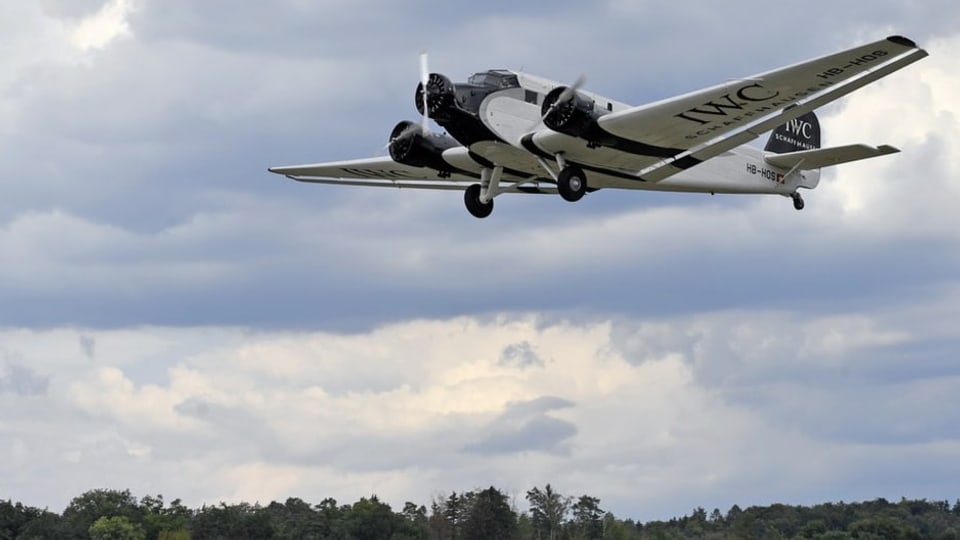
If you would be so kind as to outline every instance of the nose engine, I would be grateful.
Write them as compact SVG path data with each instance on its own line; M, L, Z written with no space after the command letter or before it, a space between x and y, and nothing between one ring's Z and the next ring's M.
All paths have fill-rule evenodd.
M438 121L443 121L449 119L451 115L451 111L456 105L456 91L455 86L448 77L437 73L431 73L428 78L425 90L422 82L417 85L415 96L415 101L418 112ZM426 112L424 108L424 102L426 102ZM423 98L426 90L426 100Z

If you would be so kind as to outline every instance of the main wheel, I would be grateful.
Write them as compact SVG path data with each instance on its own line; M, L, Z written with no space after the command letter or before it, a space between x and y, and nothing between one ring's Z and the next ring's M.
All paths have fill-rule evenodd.
M477 218L484 218L490 215L493 209L493 199L485 203L481 202L480 197L482 189L480 184L472 184L464 191L464 199L466 207L470 214Z
M587 191L587 184L586 177L582 169L575 165L568 165L562 169L558 176L557 181L558 190L563 199L570 202L575 202L581 199Z
M804 201L799 193L794 193L792 196L794 208L798 211L803 209L805 205Z

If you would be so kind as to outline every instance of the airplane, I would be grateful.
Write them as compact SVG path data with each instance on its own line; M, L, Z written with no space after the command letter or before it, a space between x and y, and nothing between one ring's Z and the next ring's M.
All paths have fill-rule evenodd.
M872 43L644 105L632 106L582 89L583 77L568 85L518 71L497 69L476 73L460 84L439 73L429 73L425 52L421 57L421 79L413 97L422 122L400 121L390 133L387 156L304 165L271 167L267 170L304 183L463 191L465 205L470 214L481 219L492 214L494 199L504 193L558 193L565 201L576 202L589 192L612 188L719 194L775 194L791 198L797 211L805 206L799 190L817 188L821 168L900 152L895 146L858 144L821 148L821 129L814 110L926 57L928 53L907 37L893 36ZM767 132L771 133L763 150L749 143ZM428 131L429 119L446 129L444 134Z

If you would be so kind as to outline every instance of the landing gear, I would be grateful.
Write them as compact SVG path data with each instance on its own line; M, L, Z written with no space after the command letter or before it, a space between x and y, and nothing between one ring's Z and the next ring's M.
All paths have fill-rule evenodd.
M480 184L472 184L464 191L464 198L466 207L470 214L477 218L486 218L492 213L494 204L492 199L485 203L481 201L482 188Z
M500 192L499 184L503 171L503 166L495 166L495 167L482 169L481 174L481 184L471 184L465 191L464 195L465 205L472 216L479 218L484 218L490 215L493 209L493 200Z
M575 165L568 165L563 167L556 179L558 190L563 199L570 202L574 202L578 201L583 197L587 190L587 184L586 177L582 169Z
M801 196L798 192L795 192L790 195L793 201L793 205L796 210L801 210L805 207L804 201Z

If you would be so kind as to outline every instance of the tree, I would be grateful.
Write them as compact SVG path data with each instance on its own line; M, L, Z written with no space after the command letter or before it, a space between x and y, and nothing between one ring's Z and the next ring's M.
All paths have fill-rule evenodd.
M454 491L447 497L440 497L434 500L431 506L431 515L428 520L432 538L439 540L457 540L463 537L462 526L475 496L472 492L459 495Z
M101 517L124 517L131 523L140 525L143 521L143 511L140 507L136 498L132 496L129 490L122 490L97 489L88 491L73 499L63 513L62 521L63 527L62 538L69 539L86 540L89 536L89 528Z
M517 537L517 517L515 513L510 507L507 496L492 486L487 489L476 493L471 499L472 503L465 518L463 526L463 540L511 540Z
M335 520L329 519L322 506L315 507L299 498L288 498L284 503L272 502L263 510L269 515L276 538L306 540L324 539L332 537L335 524ZM332 510L337 511L335 501Z
M599 506L600 499L586 495L582 495L571 507L571 512L573 517L572 524L574 530L575 538L589 540L598 539L603 537L603 520L604 512Z
M374 495L369 498L362 498L348 509L343 518L344 530L348 538L359 540L379 540L388 539L400 528L402 519L391 510L390 506L379 501L379 499Z
M91 540L144 540L146 535L142 526L132 523L126 517L120 516L115 516L113 517L102 517L96 520L89 528L89 536Z
M42 511L39 516L25 524L20 530L19 534L15 537L18 540L58 540L64 537L61 516L47 511Z
M258 506L252 506L246 503L230 505L221 502L219 506L205 506L195 513L190 525L191 540L215 540L226 539L247 540L273 538L274 534L270 513Z
M891 540L895 539L902 540L920 539L922 537L917 530L908 524L891 517L881 516L875 516L869 518L860 520L852 524L848 530L855 538L864 539Z
M726 515L725 519L728 525L737 520L741 516L743 512L741 508L735 503L728 511Z
M173 540L190 535L187 528L192 517L192 511L184 506L180 499L174 499L167 508L162 495L152 496L141 497L139 505L143 516L143 526L147 539Z
M556 540L561 532L561 528L570 506L570 499L554 491L549 482L542 491L537 486L527 492L526 497L530 505L531 518L535 529L541 537L547 540Z
M401 513L402 519L401 530L396 536L403 539L420 540L425 540L430 537L430 530L428 522L426 507L422 505L418 506L414 503L409 501L405 503L404 508Z
M12 501L4 501L0 500L0 539L12 539L17 537L21 528L34 519L36 513L19 503L13 504Z

